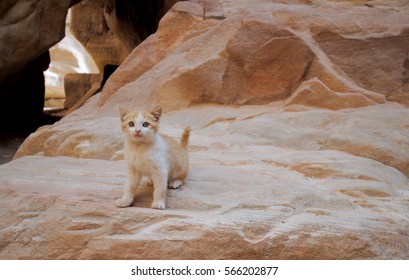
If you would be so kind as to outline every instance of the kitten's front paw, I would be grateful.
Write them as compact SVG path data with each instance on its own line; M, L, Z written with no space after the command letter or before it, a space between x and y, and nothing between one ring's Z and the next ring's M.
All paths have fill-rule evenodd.
M152 205L150 206L154 209L163 210L166 208L166 204L165 201L153 201Z
M130 206L132 204L133 200L132 198L123 197L119 199L117 199L115 203L116 207L121 207L121 208Z
M170 182L168 187L171 189L176 189L180 187L183 183L181 180L177 179L175 180L171 182Z

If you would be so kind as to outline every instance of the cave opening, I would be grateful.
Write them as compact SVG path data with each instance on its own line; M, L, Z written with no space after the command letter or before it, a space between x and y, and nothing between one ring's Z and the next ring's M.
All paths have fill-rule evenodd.
M103 73L103 76L100 89L101 91L102 89L111 75L114 73L119 66L117 65L113 65L107 64L109 65L105 65Z

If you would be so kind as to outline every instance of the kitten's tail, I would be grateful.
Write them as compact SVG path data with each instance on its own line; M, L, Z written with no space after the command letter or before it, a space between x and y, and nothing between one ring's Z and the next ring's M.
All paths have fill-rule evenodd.
M187 148L189 140L190 133L191 129L190 127L186 127L181 138L181 142L180 142L182 147L185 148Z

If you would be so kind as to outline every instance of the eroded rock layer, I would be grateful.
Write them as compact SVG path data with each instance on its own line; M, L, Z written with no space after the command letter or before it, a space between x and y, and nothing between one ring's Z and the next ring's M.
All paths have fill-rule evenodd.
M0 204L2 209L0 223L0 258L81 259L409 259L409 114L406 82L408 11L395 0L395 6L386 1L280 1L220 1L223 5L203 5L203 1L178 2L161 20L158 31L134 49L108 81L102 93L92 98L83 106L54 125L41 128L26 140L11 163L0 166ZM177 139L187 125L192 127L189 151L191 169L187 182L179 190L169 190L167 210L151 210L152 187L141 187L132 207L121 209L114 207L114 200L121 196L126 173L117 106L145 109L157 104L162 105L165 111L160 130Z

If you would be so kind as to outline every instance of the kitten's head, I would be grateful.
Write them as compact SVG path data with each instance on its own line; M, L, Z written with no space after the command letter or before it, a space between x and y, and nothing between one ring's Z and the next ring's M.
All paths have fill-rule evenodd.
M159 128L159 122L162 112L161 106L158 106L153 109L149 111L129 111L123 108L119 108L121 121L122 125L122 130L126 136L134 141L141 142L151 142L154 138Z

